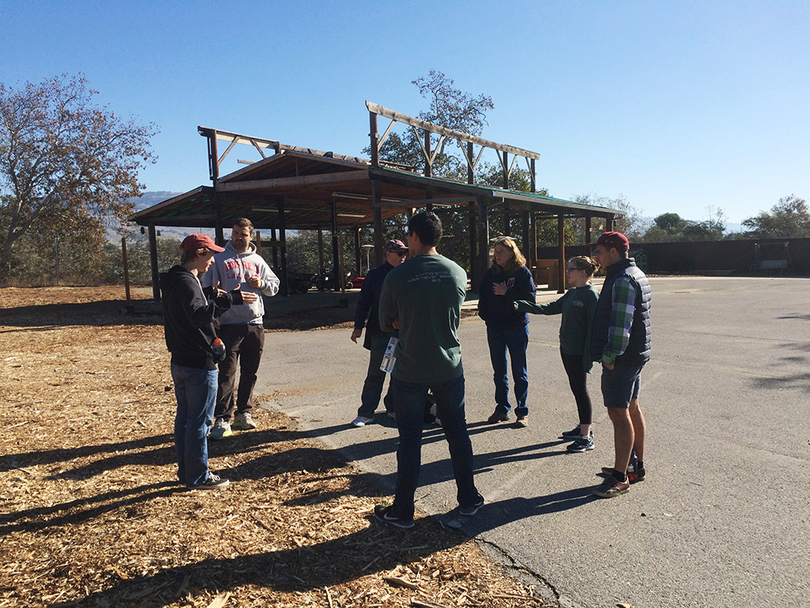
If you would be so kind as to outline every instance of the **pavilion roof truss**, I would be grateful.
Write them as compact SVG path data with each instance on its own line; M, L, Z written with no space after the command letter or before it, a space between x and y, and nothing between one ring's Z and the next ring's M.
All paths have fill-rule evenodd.
M532 192L535 188L536 175L534 161L540 158L541 154L509 145L501 144L476 136L451 129L400 113L367 100L365 105L371 114L388 118L390 122L382 135L377 138L374 158L379 159L379 164L389 164L380 158L380 153L384 144L396 123L401 123L410 126L420 147L425 164L425 176L431 176L433 164L449 138L456 142L469 169L469 175L473 178L469 183L474 183L475 172L486 149L496 150L504 178L503 184L507 185L518 157L524 158L530 175ZM424 144L418 128L424 132L438 135L439 139L434 150ZM474 145L481 146L476 156ZM508 154L512 155L511 161Z

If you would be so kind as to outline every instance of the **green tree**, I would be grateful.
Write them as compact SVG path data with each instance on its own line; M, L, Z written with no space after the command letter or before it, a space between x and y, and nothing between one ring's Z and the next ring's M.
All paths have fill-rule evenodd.
M641 235L645 233L648 227L647 222L641 215L642 211L630 204L625 195L621 194L613 198L592 193L581 195L574 195L573 200L580 203L601 206L622 211L625 216L615 219L613 229L626 235L631 242L640 240ZM605 222L599 218L595 218L592 224L592 231L596 236L605 230Z
M683 219L676 213L671 212L662 214L654 218L653 223L639 239L642 243L677 242L689 242L715 240L722 240L725 227L725 216L723 210L709 207L709 220L699 222Z
M490 96L480 95L476 97L455 88L454 81L438 70L431 70L426 77L419 77L411 82L419 89L421 96L429 101L429 110L420 111L417 117L421 120L472 135L480 135L486 122L486 113L495 107ZM424 167L425 162L422 147L425 141L420 141L415 131L409 128L402 137L396 133L391 133L381 148L379 157L383 160L420 169ZM441 149L432 165L432 172L434 176L460 179L466 181L466 161L447 150L447 140L443 140ZM431 151L438 145L439 136L431 133L430 139ZM368 155L371 149L367 148L363 151Z
M792 194L779 199L778 203L771 208L770 212L762 212L753 217L745 219L741 224L749 230L743 235L755 238L803 238L810 237L810 213L805 200Z
M137 170L155 158L148 149L150 138L156 131L153 125L140 126L132 119L124 120L106 108L94 105L92 97L98 93L90 88L84 77L62 75L15 89L0 82L0 231L0 247L5 258L11 260L15 244L27 233L67 233L90 240L109 225L118 230L123 230L123 220L134 208L129 198L139 196L145 187L137 183ZM101 242L94 242L94 252L100 253Z

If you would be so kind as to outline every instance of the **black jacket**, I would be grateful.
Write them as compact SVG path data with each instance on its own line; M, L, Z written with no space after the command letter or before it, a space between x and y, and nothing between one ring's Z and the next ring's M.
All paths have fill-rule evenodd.
M528 314L515 310L514 301L523 300L534 303L536 299L536 288L530 271L524 266L519 267L513 276L507 277L502 269L498 266L493 266L488 269L483 278L479 290L478 311L481 318L485 321L487 326L494 329L504 329L529 324ZM507 293L503 296L494 296L493 287L495 283L507 282Z
M181 265L177 265L161 275L162 304L163 308L165 337L168 349L172 353L171 363L180 366L212 370L216 368L217 357L213 351L212 344L217 336L213 321L233 305L242 303L241 292L236 291L211 299L217 292L212 288L203 289L195 275Z
M381 290L386 276L394 267L386 262L369 271L365 276L356 308L354 328L361 329L366 328L364 343L364 348L371 349L371 336L384 334L379 321L379 306Z

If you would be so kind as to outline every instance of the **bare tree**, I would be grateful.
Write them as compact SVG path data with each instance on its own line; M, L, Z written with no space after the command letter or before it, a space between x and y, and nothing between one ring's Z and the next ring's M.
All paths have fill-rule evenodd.
M5 258L10 258L15 242L28 232L45 233L56 230L82 231L84 225L103 225L111 220L121 229L121 222L134 206L128 199L139 196L146 187L137 182L138 170L156 159L149 150L149 139L157 132L154 125L139 126L133 119L124 120L109 110L92 103L97 91L90 89L84 76L62 75L16 89L0 83L0 245Z

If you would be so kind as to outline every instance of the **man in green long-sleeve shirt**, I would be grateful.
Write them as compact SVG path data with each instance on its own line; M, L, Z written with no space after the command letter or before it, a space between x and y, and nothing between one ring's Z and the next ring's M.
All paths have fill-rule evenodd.
M377 506L374 513L378 519L400 528L414 527L414 495L418 483L421 458L421 441L425 407L428 391L432 391L449 448L456 485L460 514L472 516L484 505L484 501L473 482L473 455L465 418L465 392L460 343L457 336L461 305L465 299L467 277L463 269L437 252L436 247L441 237L442 227L440 219L433 212L424 212L413 216L408 225L409 260L389 272L383 284L379 311L381 329L385 332L399 331L399 341L395 353L396 359L392 373L391 390L399 435L397 480L394 503L390 507Z

